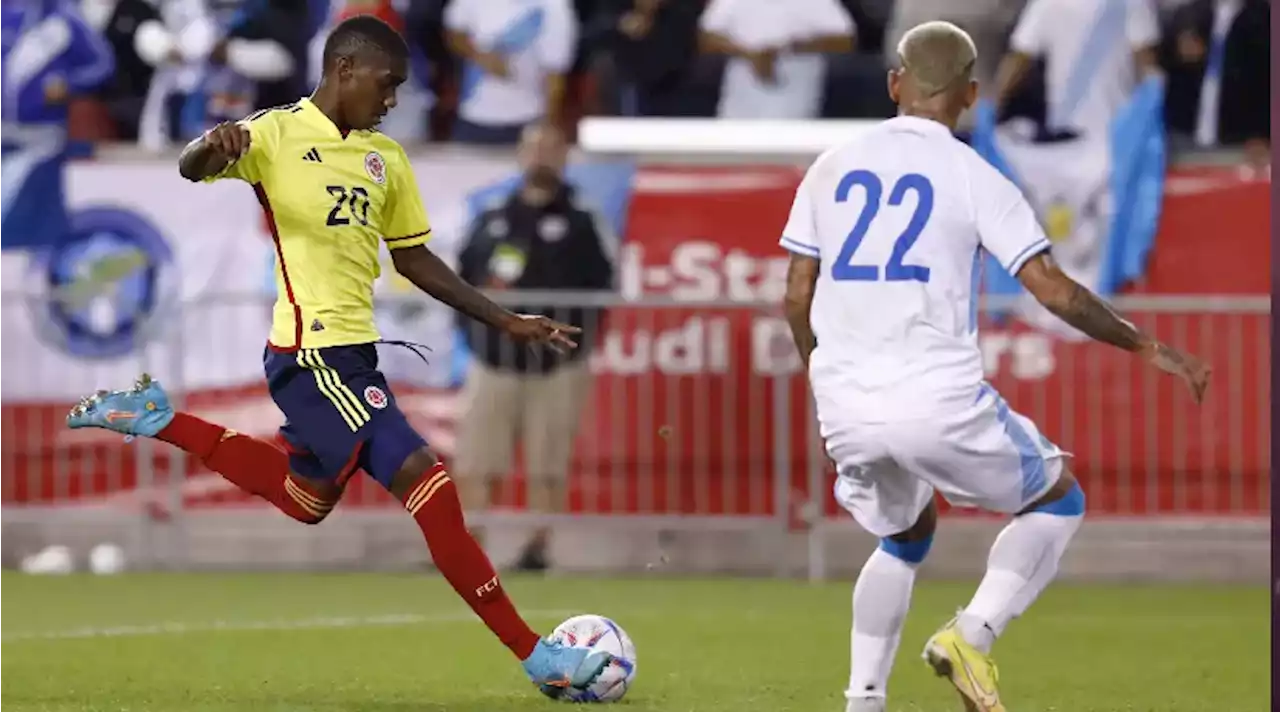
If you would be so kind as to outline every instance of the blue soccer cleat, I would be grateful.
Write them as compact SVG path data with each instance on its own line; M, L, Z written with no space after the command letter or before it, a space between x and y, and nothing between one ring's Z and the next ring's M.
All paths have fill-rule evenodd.
M172 421L174 414L167 395L158 382L152 380L146 373L135 382L133 389L120 391L100 391L83 399L69 412L66 421L68 427L74 429L90 427L102 428L131 436L154 437Z
M533 652L522 663L525 671L533 682L543 688L586 687L596 680L613 659L612 655L603 651L593 652L584 648L565 647L560 643L543 639L539 641Z

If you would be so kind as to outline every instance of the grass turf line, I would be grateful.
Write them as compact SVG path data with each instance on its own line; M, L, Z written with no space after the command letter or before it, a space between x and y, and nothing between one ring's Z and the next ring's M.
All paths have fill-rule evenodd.
M8 573L3 576L3 702L6 712L94 710L222 712L236 710L339 712L473 712L545 710L552 704L528 685L518 666L438 577L413 575L167 574L108 577L30 577ZM574 611L612 616L635 637L639 655L637 682L618 712L822 711L843 709L842 689L847 678L850 582L816 585L787 581L725 579L506 578L509 590L535 626L546 631ZM1023 619L1014 622L996 649L1005 700L1014 712L1260 712L1268 707L1268 596L1257 587L1054 585ZM951 690L931 676L917 655L926 637L967 601L974 583L919 582L890 691L890 712L939 712L960 709Z

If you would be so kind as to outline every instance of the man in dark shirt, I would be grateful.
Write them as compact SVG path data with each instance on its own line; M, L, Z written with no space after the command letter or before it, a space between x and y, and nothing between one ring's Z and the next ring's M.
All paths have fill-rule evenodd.
M696 53L698 19L705 5L705 0L601 0L592 27L602 45L609 50L621 83L619 112L626 115L651 116L684 116L693 113L684 101Z
M1165 106L1167 125L1176 140L1203 148L1219 146L1239 146L1244 148L1250 161L1261 166L1270 163L1270 3L1266 0L1194 0L1174 12L1163 53L1169 79Z
M525 177L509 198L481 213L475 220L460 257L459 274L472 285L493 290L566 291L566 299L551 305L524 305L525 313L550 315L582 329L579 348L569 353L522 348L480 323L463 319L458 323L475 358L462 391L463 407L454 469L463 488L465 505L473 510L489 506L493 483L511 472L515 440L521 439L528 484L527 508L534 513L562 512L566 503L566 480L580 417L592 383L587 361L600 329L603 311L597 306L574 306L570 294L613 288L615 239L594 212L579 201L573 188L562 179L567 150L564 135L547 123L526 127L517 153ZM524 550L518 568L546 569L547 530L541 528Z

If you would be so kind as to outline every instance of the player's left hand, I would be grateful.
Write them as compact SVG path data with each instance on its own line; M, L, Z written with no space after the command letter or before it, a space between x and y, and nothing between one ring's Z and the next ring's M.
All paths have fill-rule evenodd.
M559 352L564 353L577 347L577 342L570 336L582 333L580 328L561 323L539 315L518 315L517 319L513 320L506 328L507 334L517 341L529 343L544 343Z
M1211 368L1194 356L1158 342L1153 342L1145 347L1145 355L1149 363L1166 372L1179 377L1186 383L1196 403L1202 403L1212 370Z

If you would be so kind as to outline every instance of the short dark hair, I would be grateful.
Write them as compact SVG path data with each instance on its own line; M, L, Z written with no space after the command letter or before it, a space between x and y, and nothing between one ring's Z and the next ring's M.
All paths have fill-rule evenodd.
M406 60L409 52L405 39L393 28L382 20L372 15L362 14L347 19L335 26L326 39L323 51L323 66L325 70L331 68L339 57L352 57L359 54L371 51L383 54L394 60Z

